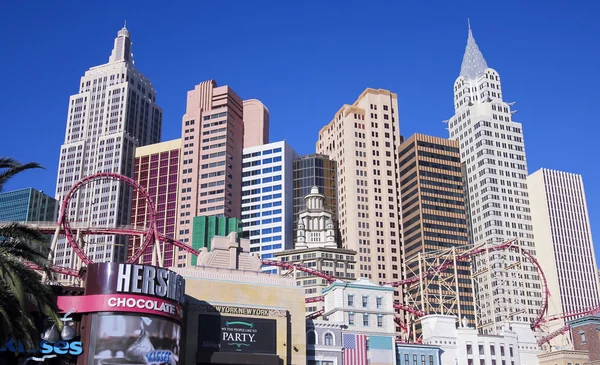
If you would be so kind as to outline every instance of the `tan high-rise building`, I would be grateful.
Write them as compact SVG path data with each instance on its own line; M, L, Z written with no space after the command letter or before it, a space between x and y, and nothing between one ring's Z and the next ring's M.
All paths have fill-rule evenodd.
M427 278L404 289L404 303L430 314L450 314L467 319L470 326L476 326L475 308L471 275L471 264L467 261L458 261L454 266L454 257L461 252L469 243L469 238L463 175L458 141L419 134L415 134L401 144L399 156L400 164L403 238L403 274L405 278L417 276L421 273L431 271L434 267L450 262L452 266L438 275ZM412 333L416 335L420 334L420 326L414 326ZM408 314L407 322L412 323Z
M269 137L264 135L264 131L268 129L268 111L260 101L252 100L245 102L228 86L218 86L213 79L201 83L187 94L186 112L182 120L181 155L182 162L180 174L177 239L187 244L191 244L192 219L196 216L222 216L241 219L242 155L246 138L254 145ZM178 248L175 267L187 263L187 254ZM248 118L244 118L244 110L248 110Z
M398 148L400 144L397 95L387 90L366 89L352 105L343 105L335 115L334 119L319 132L319 139L316 145L316 152L326 155L337 162L338 216L342 247L357 252L357 277L365 277L379 283L401 280L401 234Z

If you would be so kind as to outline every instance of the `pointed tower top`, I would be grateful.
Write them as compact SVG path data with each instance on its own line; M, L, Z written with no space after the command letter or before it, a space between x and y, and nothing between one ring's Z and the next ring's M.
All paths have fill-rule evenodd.
M473 79L480 75L482 75L488 67L486 62L473 36L470 24L470 19L468 19L468 37L467 44L463 58L461 67L460 76L462 76L469 79Z
M124 25L123 29L126 29L126 20L124 20ZM469 27L470 29L470 26Z
M115 39L113 49L109 58L109 62L113 62L122 61L133 62L133 56L131 52L131 43L130 34L126 27L126 21L124 27L118 31L117 36Z

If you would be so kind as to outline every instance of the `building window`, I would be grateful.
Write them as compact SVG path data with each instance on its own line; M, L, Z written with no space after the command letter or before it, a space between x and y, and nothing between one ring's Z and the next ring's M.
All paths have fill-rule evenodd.
M354 295L350 294L349 296L348 294L348 305L349 307L353 307L354 305Z
M379 314L378 316L377 314L377 327L383 327L383 315Z
M355 325L355 313L348 313L348 321L349 325Z
M376 305L377 309L382 309L383 307L383 298L381 297L377 297L376 300Z
M368 306L368 296L362 296L362 307L365 308Z
M471 354L473 353L472 349L472 345L471 344L467 344L466 346L467 352L467 354Z
M334 346L334 338L332 334L330 333L326 333L324 336L324 344L327 346Z
M434 365L434 357L433 355L429 355L429 365Z
M368 327L369 325L369 314L363 314L363 326Z

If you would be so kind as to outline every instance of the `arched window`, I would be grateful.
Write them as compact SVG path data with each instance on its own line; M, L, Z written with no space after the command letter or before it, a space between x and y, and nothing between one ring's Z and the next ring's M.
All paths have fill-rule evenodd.
M326 333L324 336L324 345L329 346L333 346L335 345L334 340L334 338L332 334L330 333Z
M312 344L312 345L316 344L316 336L314 331L308 331L307 334L307 344Z

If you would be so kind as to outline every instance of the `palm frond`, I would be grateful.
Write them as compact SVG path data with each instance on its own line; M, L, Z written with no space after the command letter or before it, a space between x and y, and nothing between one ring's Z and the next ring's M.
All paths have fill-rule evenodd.
M23 164L11 158L2 157L4 158L0 158L0 169L5 170L0 172L0 192L3 191L4 184L12 177L26 170L30 169L39 168L44 168L40 164L33 162Z
M4 226L0 227L0 236L2 237L2 241L0 241L0 245L7 241L17 241L25 243L29 245L35 245L42 249L47 248L48 238L42 233L37 229L15 222L14 222Z

